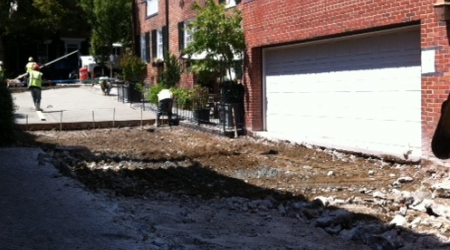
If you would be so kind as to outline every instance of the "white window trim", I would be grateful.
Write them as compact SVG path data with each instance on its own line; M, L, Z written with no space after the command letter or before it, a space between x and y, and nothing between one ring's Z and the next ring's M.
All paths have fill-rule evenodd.
M196 19L191 19L193 20L188 20L184 22L184 48L186 48L193 40L193 32L188 26L191 22L195 20Z
M158 4L159 4L158 0L146 0L147 4L146 11L147 18L149 16L156 15L158 12Z
M156 58L160 59L164 59L163 50L164 52L163 46L164 48L163 39L163 33L162 29L158 30L157 29L157 34L156 43L157 43L156 47L157 49Z
M226 0L226 3L225 8L229 8L237 6L236 5L236 4L235 0Z

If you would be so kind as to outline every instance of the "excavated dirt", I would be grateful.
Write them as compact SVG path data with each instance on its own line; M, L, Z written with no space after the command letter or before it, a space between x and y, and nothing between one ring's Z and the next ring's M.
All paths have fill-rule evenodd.
M72 156L65 159L65 164L75 172L78 179L93 189L109 189L126 196L140 196L150 189L158 189L211 198L217 196L241 196L254 198L265 196L271 192L297 198L310 200L318 196L333 196L344 200L363 195L368 190L387 191L398 178L404 176L414 177L415 181L402 185L402 190L416 191L423 185L422 181L438 172L437 167L422 167L416 163L404 164L384 161L380 159L347 154L328 149L323 149L247 137L232 139L180 127L171 128L145 129L131 128L59 132L55 131L46 131L30 132L35 138L22 139L24 145L41 147L46 151L56 151L57 158L62 159L57 152L69 151ZM123 177L133 181L124 187L121 182ZM447 168L438 171L443 175L447 173Z
M78 180L91 190L106 192L118 197L147 198L156 192L170 193L175 196L207 200L234 197L242 197L254 200L270 198L275 204L282 204L288 201L310 201L319 196L330 197L348 204L353 200L366 200L375 191L390 193L395 182L402 177L410 177L414 181L401 182L401 191L413 191L428 187L431 183L448 177L448 169L432 165L426 166L415 163L400 163L364 156L284 142L276 142L248 137L240 137L235 139L213 135L178 126L172 127L155 128L150 127L88 130L78 131L40 131L21 133L20 146L39 146L50 155L61 172ZM367 203L363 206L346 206L347 210L363 215L360 219L375 218L384 224L391 221L397 209L378 203Z

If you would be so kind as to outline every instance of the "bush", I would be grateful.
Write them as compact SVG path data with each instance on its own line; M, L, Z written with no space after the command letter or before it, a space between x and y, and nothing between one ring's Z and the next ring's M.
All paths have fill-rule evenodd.
M207 108L208 101L209 97L209 91L207 87L204 87L200 85L195 85L191 90L191 95L193 107L193 109L202 109Z
M150 87L150 91L148 93L148 99L150 103L157 104L158 102L158 96L157 96L160 91L165 88L162 85L158 84Z
M172 89L175 101L180 109L189 110L191 109L192 103L191 93L190 89L182 87L178 88L176 88Z
M121 63L123 78L126 81L130 81L134 82L143 81L146 75L147 70L147 66L145 62L140 58L134 55L130 54L127 54L122 57Z
M0 146L9 146L13 144L16 140L14 129L14 123L15 125L14 116L14 105L13 101L12 96L4 80L0 79Z
M164 70L160 73L159 78L159 83L165 87L166 88L171 88L173 87L180 81L183 70L182 64L181 64L176 56L169 53L166 53L165 58L165 66Z

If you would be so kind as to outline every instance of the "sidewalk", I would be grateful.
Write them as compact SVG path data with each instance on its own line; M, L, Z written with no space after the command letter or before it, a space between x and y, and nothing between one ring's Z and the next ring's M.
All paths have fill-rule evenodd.
M152 125L156 118L156 113L149 110L144 111L140 106L118 101L117 89L113 88L109 96L105 96L101 91L98 85L93 86L89 85L75 84L70 87L49 89L43 90L42 95L41 107L44 111L40 112L34 111L31 95L29 91L18 93L13 93L14 103L16 106L15 116L17 125L25 130L68 129L72 129L131 126L148 125Z

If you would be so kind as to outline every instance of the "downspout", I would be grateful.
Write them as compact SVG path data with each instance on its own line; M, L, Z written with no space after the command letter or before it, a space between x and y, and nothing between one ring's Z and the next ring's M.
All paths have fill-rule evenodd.
M137 16L136 18L137 12L136 1L133 1L132 4L132 21L131 25L132 31L132 39L131 37L132 43L132 51L133 51L135 55L137 51L136 50L136 28Z
M170 42L169 33L170 35L169 28L169 0L165 0L165 7L166 29L166 44L163 45L166 47L166 51L169 55L169 40ZM163 56L165 56L164 54Z

